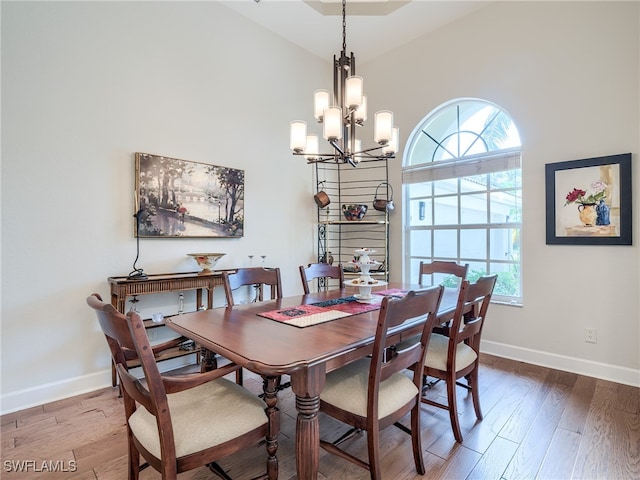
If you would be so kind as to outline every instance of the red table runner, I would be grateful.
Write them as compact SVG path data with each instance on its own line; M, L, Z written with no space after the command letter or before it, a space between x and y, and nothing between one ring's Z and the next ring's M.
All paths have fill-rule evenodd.
M379 309L383 296L403 297L407 292L399 289L389 289L375 292L372 300L365 302L359 301L355 296L351 296L283 309L260 313L257 315L273 320L278 321L301 328L319 324L341 318Z

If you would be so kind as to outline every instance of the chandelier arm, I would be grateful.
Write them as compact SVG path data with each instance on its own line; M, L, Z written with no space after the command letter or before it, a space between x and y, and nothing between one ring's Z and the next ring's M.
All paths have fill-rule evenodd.
M339 152L341 156L344 156L345 154L344 150L342 149L336 140L329 140L329 143Z

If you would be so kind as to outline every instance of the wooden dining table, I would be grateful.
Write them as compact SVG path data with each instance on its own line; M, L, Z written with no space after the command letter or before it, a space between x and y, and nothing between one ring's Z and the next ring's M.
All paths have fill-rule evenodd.
M255 373L267 377L289 375L292 389L295 394L297 414L295 443L297 478L303 480L317 480L319 455L319 401L327 373L371 353L376 330L379 308L304 327L295 326L288 322L263 317L270 312L295 312L300 305L325 304L359 293L356 287L293 296L274 300L216 308L170 317L165 321L168 327L193 340L209 351L214 352ZM456 289L445 289L438 315L441 324L453 317L458 295ZM425 318L416 318L408 321L389 333L400 341L421 332ZM400 296L410 290L424 288L418 285L391 283L372 290L374 296L379 292L399 292Z

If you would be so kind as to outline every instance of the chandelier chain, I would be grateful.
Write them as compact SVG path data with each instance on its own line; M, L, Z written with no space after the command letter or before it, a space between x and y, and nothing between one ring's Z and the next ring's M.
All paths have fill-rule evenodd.
M343 36L342 51L346 53L346 0L343 0L342 5L342 22Z

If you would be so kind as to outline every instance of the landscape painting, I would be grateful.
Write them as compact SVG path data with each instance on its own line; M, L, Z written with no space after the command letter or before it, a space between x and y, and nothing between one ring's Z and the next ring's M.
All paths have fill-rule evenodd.
M244 230L244 170L143 153L136 153L135 160L136 181L135 192L135 235L141 237L183 238L206 237L242 237Z

